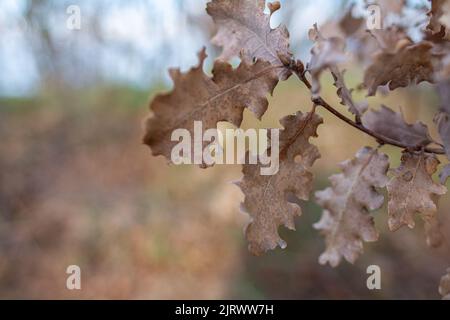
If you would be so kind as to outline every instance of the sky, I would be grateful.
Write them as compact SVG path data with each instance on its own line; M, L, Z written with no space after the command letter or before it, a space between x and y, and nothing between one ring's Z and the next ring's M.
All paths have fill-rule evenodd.
M56 44L76 56L77 62L84 63L84 70L73 70L70 77L82 83L83 75L88 73L90 64L101 81L121 82L146 88L156 81L168 81L167 68L177 66L184 70L197 63L196 53L206 44L210 49L208 36L198 28L190 27L188 19L195 19L208 22L210 18L206 14L204 10L207 0L137 0L131 1L115 0L111 1L101 0L92 1L86 0L50 0L50 9L45 14L46 24L55 38ZM32 52L29 35L33 32L32 26L28 25L23 16L28 0L0 0L0 96L21 96L33 94L38 86L41 77L37 63ZM341 4L341 0L292 0L302 5L295 6L289 27L294 54L300 57L308 52L299 45L304 41L310 27L316 22L320 24L337 13L336 8ZM69 16L65 10L71 4L79 5L81 12L81 30L68 30L65 25ZM92 26L85 21L94 22L102 38L102 44L92 41ZM274 14L271 23L273 28L283 22L282 10ZM102 8L101 15L94 10L100 6ZM67 65L76 65L69 61Z

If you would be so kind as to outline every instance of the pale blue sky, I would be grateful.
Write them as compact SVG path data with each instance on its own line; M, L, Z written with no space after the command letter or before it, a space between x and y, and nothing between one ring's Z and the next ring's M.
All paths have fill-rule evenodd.
M96 76L103 81L120 81L144 87L148 87L152 81L163 79L167 80L167 67L178 66L185 70L196 63L196 52L204 45L208 45L208 36L198 28L189 27L188 18L209 22L204 10L207 0L144 0L126 1L86 0L58 1L54 0L55 4L45 17L47 25L53 36L57 46L77 56L76 61L84 66L83 70L72 70L71 76L78 81L82 81L83 75L95 68ZM40 72L32 53L29 36L33 30L22 17L28 0L0 0L0 95L23 95L30 94L39 82ZM301 57L306 53L299 44L303 42L309 28L316 22L320 24L337 13L336 9L341 5L343 0L285 0L286 5L296 2L289 28L294 52ZM71 31L66 28L66 20L68 16L64 9L71 4L80 5L82 17L82 29L78 31ZM95 22L104 42L100 45L87 36L93 32L86 24L86 20ZM274 15L272 22L274 27L283 21L282 10ZM98 6L102 7L102 14L97 14L94 9ZM427 0L414 0L423 3Z

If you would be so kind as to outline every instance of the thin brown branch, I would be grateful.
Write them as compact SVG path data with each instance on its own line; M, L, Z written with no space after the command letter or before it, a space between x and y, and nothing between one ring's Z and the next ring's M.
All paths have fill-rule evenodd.
M422 149L422 146L415 146L407 145L398 141L392 139L379 134L365 127L361 124L359 124L348 118L335 109L320 97L312 100L314 103L324 108L334 115L348 124L353 127L371 136L376 139L378 143L382 144L386 144L413 151L417 151ZM431 148L428 147L423 150L428 153L441 154L445 154L445 151L443 149Z
M358 123L352 120L341 113L326 102L321 96L312 100L315 105L321 106L341 120L345 122L351 126L359 130L376 139L379 144L384 145L390 145L398 147L404 149L412 151L418 151L423 149L426 153L441 154L445 154L445 150L441 148L423 148L423 146L415 146L407 145L403 143L384 136L377 133L365 127L362 123ZM296 72L295 73L310 91L311 86L304 73L300 74Z

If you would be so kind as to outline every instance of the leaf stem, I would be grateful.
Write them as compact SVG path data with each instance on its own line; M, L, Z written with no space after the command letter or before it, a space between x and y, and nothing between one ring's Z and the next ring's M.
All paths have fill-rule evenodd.
M398 141L392 139L379 134L365 127L362 123L358 123L352 120L341 113L326 102L321 96L317 98L313 98L312 100L315 105L320 106L324 108L338 118L353 127L359 130L376 139L379 144L384 145L390 145L394 146L411 151L423 150L428 153L439 154L445 154L445 151L441 148L429 148L431 147L424 148L421 146L415 146L407 145ZM299 74L295 72L296 74L309 90L311 90L311 85L305 76L305 74Z

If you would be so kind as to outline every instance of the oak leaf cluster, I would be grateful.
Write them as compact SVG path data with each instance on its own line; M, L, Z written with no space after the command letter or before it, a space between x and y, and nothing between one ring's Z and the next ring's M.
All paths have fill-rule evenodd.
M199 52L199 65L184 73L177 69L169 70L175 86L171 92L156 96L149 107L153 114L147 121L144 142L150 146L154 155L162 155L170 161L170 151L174 145L169 136L175 128L185 128L192 132L194 121L202 121L204 128L215 128L221 120L240 127L244 110L248 109L260 120L269 107L267 97L279 83L295 74L311 93L311 101L300 102L302 108L313 105L310 112L301 112L281 118L280 149L280 170L273 176L260 176L259 165L243 164L243 178L237 183L246 198L240 207L251 217L245 233L250 251L256 255L287 245L277 232L280 226L295 230L295 218L301 214L300 200L309 200L313 187L313 164L320 156L318 149L310 139L317 136L317 128L324 121L315 111L322 107L362 132L371 136L379 143L379 148L363 147L354 156L338 165L341 172L330 177L330 187L315 193L315 200L323 208L322 217L314 226L325 238L325 250L319 259L319 263L335 267L344 259L353 264L363 252L364 242L378 241L379 235L371 213L384 205L386 192L389 230L395 231L404 226L415 227L415 217L420 216L424 222L427 242L431 246L439 246L443 240L439 230L438 201L447 191L445 184L450 174L450 46L450 0L431 0L430 11L419 10L425 22L422 27L410 26L402 18L407 5L405 1L365 1L382 6L382 12L398 17L398 23L383 14L383 28L379 30L366 30L363 17L353 15L351 7L339 21L330 22L333 34L329 35L316 25L312 26L308 36L313 43L310 60L306 63L297 60L290 50L288 29L282 25L272 30L270 23L272 14L280 8L280 2L269 3L267 14L265 0L211 0L205 9L215 23L217 32L211 42L222 50L212 67L212 78L203 72L203 63L206 57L205 48ZM441 100L434 121L439 136L433 139L428 128L423 122L408 123L401 114L384 105L369 107L368 101L354 101L353 90L345 83L345 70L341 67L350 59L364 66L364 73L358 90L365 90L368 97L427 82L435 87ZM351 119L321 97L321 75L329 71L333 77L339 101L351 114ZM399 168L390 168L390 158L380 150L385 145L393 145L403 150ZM441 280L440 292L444 297L449 298L449 274ZM229 61L234 58L240 58L240 64L234 69ZM420 37L410 38L411 27L420 33ZM437 171L441 175L440 183L433 176ZM437 154L447 162L441 166Z

